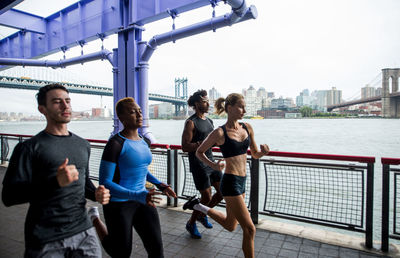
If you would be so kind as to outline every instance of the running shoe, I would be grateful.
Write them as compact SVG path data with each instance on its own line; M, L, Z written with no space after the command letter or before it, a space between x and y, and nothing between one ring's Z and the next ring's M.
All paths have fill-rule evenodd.
M195 194L194 196L190 197L188 201L183 205L183 210L184 210L188 209L193 210L193 206L200 203L199 199L198 199Z
M186 225L186 230L190 233L191 237L195 239L201 239L202 236L201 235L199 231L198 230L196 223L192 224L191 225L188 221Z
M198 217L197 220L198 221L205 227L209 229L213 228L213 225L208 221L208 217L206 216L202 216L204 217Z

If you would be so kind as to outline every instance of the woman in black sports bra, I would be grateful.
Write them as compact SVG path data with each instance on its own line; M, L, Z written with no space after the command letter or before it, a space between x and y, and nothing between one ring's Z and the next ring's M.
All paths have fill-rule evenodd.
M266 144L260 145L260 150L254 141L254 132L250 124L244 123L239 123L238 120L242 119L245 113L245 102L242 94L232 93L225 98L227 99L220 98L215 102L216 113L219 114L226 112L228 116L227 122L222 126L214 130L203 142L197 150L196 155L202 162L213 169L221 171L225 168L225 171L221 181L221 191L226 203L226 215L216 210L210 208L199 203L198 199L194 197L184 204L183 209L192 209L197 210L211 217L229 231L234 231L239 221L243 232L242 248L245 257L254 257L254 239L256 230L244 201L244 195L246 174L247 154L248 147L250 147L251 154L253 158L258 159L268 154L269 148ZM207 158L205 151L215 145L219 145L224 158L225 159L214 162Z

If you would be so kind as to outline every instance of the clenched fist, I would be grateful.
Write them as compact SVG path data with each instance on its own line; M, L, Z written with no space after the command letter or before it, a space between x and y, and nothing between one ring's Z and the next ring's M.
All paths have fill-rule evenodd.
M77 181L79 178L79 173L75 166L76 165L68 165L69 160L67 157L64 162L58 167L57 172L57 176L56 174L57 180L58 182L61 187L64 187L75 181Z
M260 147L261 151L263 155L267 155L268 154L270 150L268 145L264 144L261 144Z
M104 187L103 185L98 185L100 186L96 189L95 194L96 201L103 205L108 204L108 203L110 199L110 194L109 190Z

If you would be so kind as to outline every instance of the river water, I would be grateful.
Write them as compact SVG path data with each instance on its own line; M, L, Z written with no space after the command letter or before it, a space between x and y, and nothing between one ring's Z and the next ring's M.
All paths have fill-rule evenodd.
M351 155L364 156L373 156L380 159L380 157L395 157L400 158L400 119L265 119L261 120L244 120L251 124L255 132L255 139L258 144L264 143L268 144L271 150L276 151ZM151 130L157 139L159 143L172 144L181 144L181 136L184 124L184 120L150 120L150 126ZM72 121L69 125L69 130L85 138L96 139L108 139L112 130L112 120L105 121ZM6 133L25 134L34 135L45 127L45 122L40 122L0 122L0 133ZM218 126L223 124L226 120L214 120L214 125Z
M374 239L379 239L380 235L381 195L381 172L380 157L400 158L400 119L265 119L263 120L244 120L252 125L255 133L255 139L258 144L264 143L268 144L271 150L276 151L312 153L366 156L372 156L376 158L374 196L375 201L374 208ZM151 130L157 139L158 143L169 144L181 144L181 136L184 124L184 120L150 120L150 126ZM92 139L108 139L112 130L112 120L106 121L72 121L69 125L69 130L85 138ZM22 134L33 135L45 128L45 122L34 121L36 122L0 122L0 133ZM214 120L214 126L220 126L227 120Z

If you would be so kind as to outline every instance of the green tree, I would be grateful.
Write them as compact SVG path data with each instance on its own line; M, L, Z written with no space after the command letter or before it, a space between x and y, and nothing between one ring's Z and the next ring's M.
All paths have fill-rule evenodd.
M303 117L311 117L312 113L312 108L307 106L304 106L299 109L301 110L299 110Z

